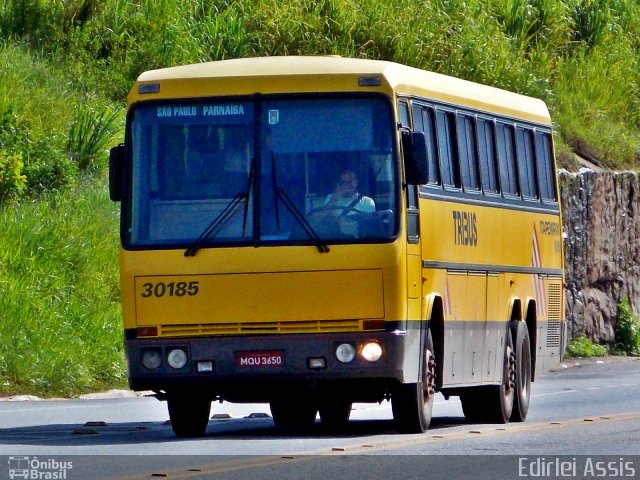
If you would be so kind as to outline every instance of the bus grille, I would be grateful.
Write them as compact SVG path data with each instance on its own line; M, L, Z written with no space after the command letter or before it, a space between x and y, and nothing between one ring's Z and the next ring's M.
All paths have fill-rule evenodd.
M548 311L547 334L546 343L547 347L560 347L561 319L561 301L562 297L561 292L562 284L554 283L548 285Z
M362 330L362 322L358 320L325 320L317 321L293 321L271 322L248 322L180 325L161 325L159 329L160 336L224 335L294 333L324 333L349 332Z

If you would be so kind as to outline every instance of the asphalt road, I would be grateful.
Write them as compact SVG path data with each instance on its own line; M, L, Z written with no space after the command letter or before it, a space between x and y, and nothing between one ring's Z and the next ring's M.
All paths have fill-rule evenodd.
M640 360L609 359L583 362L546 374L533 384L531 408L526 422L503 425L465 424L459 400L437 397L431 429L423 435L400 435L394 430L390 404L355 404L347 431L338 435L325 433L318 422L312 429L303 432L274 427L267 405L213 404L211 420L205 437L200 439L176 439L167 423L166 404L145 397L38 401L0 401L0 480L24 474L32 478L124 478L129 479L174 478L276 479L301 478L447 478L633 478L640 477Z

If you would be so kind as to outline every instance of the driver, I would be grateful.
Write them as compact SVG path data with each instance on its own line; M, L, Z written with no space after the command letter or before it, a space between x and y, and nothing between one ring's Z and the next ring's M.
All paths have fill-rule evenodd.
M344 169L340 175L334 191L326 197L323 207L329 209L329 213L335 216L350 215L361 213L371 213L376 211L375 203L373 199L362 194L358 193L358 179L355 173L348 169Z

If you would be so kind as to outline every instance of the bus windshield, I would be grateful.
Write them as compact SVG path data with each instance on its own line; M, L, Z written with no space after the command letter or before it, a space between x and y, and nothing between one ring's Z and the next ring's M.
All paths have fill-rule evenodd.
M397 235L399 183L393 144L393 122L390 103L381 97L315 97L240 101L219 100L141 105L135 109L130 120L132 163L124 246L143 248L189 248L205 246L287 244L323 244L391 241Z

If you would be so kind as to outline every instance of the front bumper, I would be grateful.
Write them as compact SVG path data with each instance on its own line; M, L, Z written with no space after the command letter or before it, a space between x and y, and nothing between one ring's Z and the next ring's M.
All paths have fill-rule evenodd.
M356 401L377 401L382 399L394 385L403 381L403 368L405 337L402 333L382 332L358 332L350 333L276 335L229 337L150 338L125 340L129 369L129 383L132 390L176 391L197 390L198 394L207 395L214 399L241 402L266 402L292 391L305 391L328 392L336 390ZM381 358L375 362L369 362L357 354L352 362L345 364L337 360L335 353L337 346L343 343L351 343L358 353L360 346L369 341L379 342L383 352ZM273 352L281 361L265 361L263 365L240 363L241 352ZM176 347L186 351L188 360L184 367L176 370L168 365L167 354ZM143 353L150 349L156 350L162 358L161 366L152 370L145 368L142 363ZM309 359L325 359L325 368L313 368ZM199 362L211 363L212 371L199 372L197 366Z

